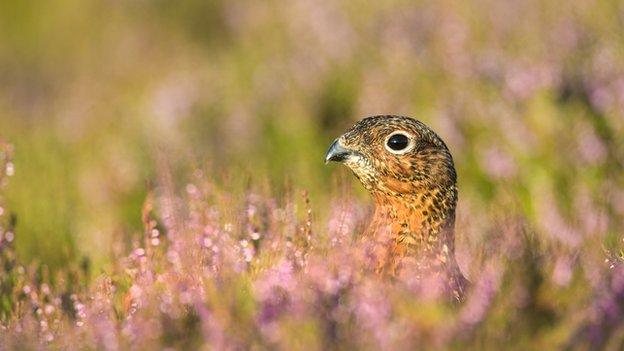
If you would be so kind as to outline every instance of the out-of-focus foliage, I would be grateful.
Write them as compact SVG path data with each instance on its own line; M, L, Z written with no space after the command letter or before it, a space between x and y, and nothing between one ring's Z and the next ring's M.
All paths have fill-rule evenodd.
M380 1L129 1L0 1L0 138L9 142L0 151L0 182L15 173L0 191L0 325L13 331L4 345L36 329L33 347L50 339L59 346L73 338L104 347L177 346L315 348L427 345L433 348L537 348L605 346L616 350L622 345L623 283L621 262L624 225L624 4L620 1ZM458 261L474 284L473 297L460 309L423 301L410 281L390 285L358 270L362 262L353 239L361 230L369 201L357 185L345 187L346 170L322 166L323 153L333 138L362 116L388 113L410 115L430 125L444 138L453 153L459 176ZM204 239L208 234L225 241L216 246L226 261L216 264ZM295 194L307 189L313 218L307 230L306 207ZM194 261L178 263L167 254L185 256L187 249ZM140 212L151 188L153 211ZM263 239L249 238L257 226ZM151 245L154 228L160 244Z
M196 171L182 191L174 191L167 179L172 175L165 169L157 195L150 192L142 208L143 236L132 242L130 248L117 247L110 267L90 280L88 266L70 266L51 276L44 266L25 266L15 259L11 226L0 231L0 253L3 260L0 349L162 349L261 349L306 350L350 349L377 350L447 349L451 350L548 349L620 349L623 343L622 314L624 307L624 266L621 255L605 255L597 241L588 238L582 249L572 252L546 238L541 238L519 218L491 222L483 226L487 239L482 245L462 248L472 283L465 302L452 304L438 292L435 281L415 280L409 272L391 281L375 273L369 250L359 238L371 211L348 194L333 197L326 205L331 215L320 222L306 193L289 195L279 201L254 188L236 199L229 190L215 186L204 172Z

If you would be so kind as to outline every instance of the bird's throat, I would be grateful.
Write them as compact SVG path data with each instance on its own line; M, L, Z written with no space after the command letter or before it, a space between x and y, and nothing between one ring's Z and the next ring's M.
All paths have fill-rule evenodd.
M366 240L372 241L378 248L377 256L380 260L380 266L385 266L384 270L395 271L400 264L401 259L407 258L425 262L429 265L438 263L444 266L447 261L454 261L454 208L444 211L443 206L438 206L433 198L429 196L414 195L397 198L384 196L375 197L376 206L374 215L365 235ZM391 261L383 258L392 257Z

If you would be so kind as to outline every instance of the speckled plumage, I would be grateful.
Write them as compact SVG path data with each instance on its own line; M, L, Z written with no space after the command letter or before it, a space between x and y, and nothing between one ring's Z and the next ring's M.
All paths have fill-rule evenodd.
M327 154L326 161L339 161L349 167L374 198L376 206L374 216L362 238L378 244L377 256L379 273L394 276L400 274L405 266L411 265L417 269L409 270L424 277L436 276L442 278L455 299L462 300L466 282L454 258L454 227L457 198L456 173L451 154L442 139L428 127L415 119L399 116L373 116L361 120L334 142ZM408 136L410 144L403 153L397 154L387 146L388 138L397 133Z

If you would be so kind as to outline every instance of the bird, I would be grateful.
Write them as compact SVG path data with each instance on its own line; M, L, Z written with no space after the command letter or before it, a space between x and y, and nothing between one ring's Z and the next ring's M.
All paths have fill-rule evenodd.
M438 277L443 284L451 299L461 301L464 297L468 282L462 273L455 258L455 216L458 197L457 176L452 156L447 146L438 134L419 120L404 116L388 115L378 115L362 119L333 141L325 156L325 163L332 161L347 165L374 199L375 208L372 220L362 235L365 240L379 244L376 267L378 273L395 277L400 275L409 264L420 278Z

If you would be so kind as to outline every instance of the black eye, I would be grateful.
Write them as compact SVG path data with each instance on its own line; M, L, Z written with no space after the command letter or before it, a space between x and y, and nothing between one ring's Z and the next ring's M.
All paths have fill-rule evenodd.
M398 151L404 150L409 144L409 139L406 135L402 134L394 134L388 139L387 144L387 145L391 150Z

